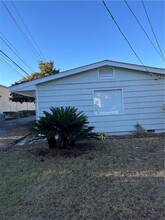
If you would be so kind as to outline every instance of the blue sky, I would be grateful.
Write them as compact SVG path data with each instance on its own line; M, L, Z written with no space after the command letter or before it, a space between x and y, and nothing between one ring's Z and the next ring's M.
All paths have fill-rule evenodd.
M107 59L122 62L140 64L140 63L129 47L117 28L100 0L82 1L13 1L22 17L35 41L46 59L46 61L53 60L56 68L62 71L103 60ZM142 61L147 66L164 67L164 62L150 43L131 13L123 0L110 1L106 0L105 1L123 32ZM38 64L39 58L36 57L27 43L22 36L1 2L0 3L0 37L4 36L30 65L34 70L38 72ZM143 0L161 48L164 52L165 48L165 32L164 25L165 16L164 1L155 0ZM21 79L21 75L26 75L14 66L13 66L19 73L12 69L4 60L5 58L0 54L0 84L8 86ZM135 1L128 0L128 2L151 39L156 44L142 5L141 0ZM0 49L4 52L26 71L30 74L32 71L28 69L6 45L0 38ZM15 10L11 1L4 1L9 10L27 35L29 39L31 39L23 25L21 20Z

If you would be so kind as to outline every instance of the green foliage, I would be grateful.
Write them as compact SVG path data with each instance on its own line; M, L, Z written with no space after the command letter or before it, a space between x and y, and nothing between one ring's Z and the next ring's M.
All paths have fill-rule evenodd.
M5 115L5 119L13 119L18 118L18 112L12 111L9 112L7 111L2 113Z
M40 134L44 135L47 139L50 147L58 147L62 148L66 147L70 145L74 145L76 141L83 138L88 138L93 137L96 135L91 131L95 128L91 126L88 126L89 123L87 119L87 115L86 117L83 112L77 112L77 109L73 107L65 107L67 108L61 107L51 107L50 109L51 113L44 111L44 116L39 119L35 124L33 130L37 135Z
M104 140L108 139L108 136L106 132L99 132L98 134L98 138L102 140Z
M135 127L135 131L133 133L134 135L139 136L146 134L146 131L143 127L143 126L138 123L135 123L137 124L133 127Z
M50 148L55 148L56 146L56 142L55 138L56 130L55 126L53 125L52 116L51 114L45 111L44 112L45 116L40 118L37 122L34 123L34 127L31 129L37 134L35 135L40 135L41 138L45 138L46 137Z
M7 111L2 113L5 115L5 119L14 119L18 118L27 117L35 115L35 110L22 110L17 112L15 111Z
M139 132L145 132L145 130L138 122L135 126L136 131Z
M22 104L24 102L31 102L29 103L34 102L35 102L35 98L34 97L30 97L18 94L14 93L11 93L9 99L10 101L15 102L20 102Z
M36 114L36 111L34 110L20 110L22 111L18 111L19 117L27 117L32 116Z
M40 74L44 76L44 77L58 73L59 73L59 70L54 69L54 62L52 61L48 61L50 62L39 62L39 64Z
M14 84L18 84L34 80L38 79L52 75L59 73L59 70L56 70L54 67L54 62L52 61L48 61L50 62L39 62L39 65L40 73L35 72L28 76L24 77L17 83Z
M54 62L52 61L48 61L50 62L39 62L39 65L40 73L35 72L30 75L27 76L22 78L20 81L15 83L14 85L16 85L22 83L27 82L41 78L49 76L55 74L59 73L59 70L56 70L54 67ZM19 103L28 102L35 102L35 98L34 97L30 97L14 93L11 93L10 97L9 99L13 102L21 102Z

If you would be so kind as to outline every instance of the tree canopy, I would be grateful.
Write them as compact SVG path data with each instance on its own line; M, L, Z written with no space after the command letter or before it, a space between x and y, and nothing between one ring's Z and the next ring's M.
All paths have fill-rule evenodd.
M55 74L59 73L59 70L55 69L54 67L54 63L53 61L45 62L40 61L38 64L39 69L40 71L39 73L35 72L28 76L23 77L20 81L15 83L14 85L15 85L26 82L34 80L45 77Z
M23 77L20 81L15 83L14 85L19 85L17 84L23 83L34 80L45 77L55 74L59 73L59 70L55 69L54 66L54 62L52 61L45 62L41 61L38 64L40 72L39 73L35 72L28 76ZM11 93L9 99L13 102L18 102L22 103L25 102L35 102L35 98L31 97L29 97L22 95L14 93Z
M20 102L22 104L24 102L31 102L29 103L34 102L35 102L35 98L34 97L30 97L18 94L14 93L11 93L9 99L10 100L13 102Z

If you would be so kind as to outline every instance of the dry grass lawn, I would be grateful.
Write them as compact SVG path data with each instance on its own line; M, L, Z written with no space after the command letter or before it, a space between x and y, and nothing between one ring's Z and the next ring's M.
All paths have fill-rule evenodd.
M164 139L160 137L149 138L96 141L92 141L85 143L80 143L76 149L64 150L60 152L54 152L48 149L46 143L38 143L19 149L11 151L1 152L0 157L0 181L1 185L0 190L0 219L7 220L67 220L112 220L165 220L164 205L165 200L164 195L164 149Z

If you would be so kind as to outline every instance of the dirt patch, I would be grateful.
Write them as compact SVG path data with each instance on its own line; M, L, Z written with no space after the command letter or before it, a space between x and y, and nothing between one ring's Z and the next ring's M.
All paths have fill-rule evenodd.
M154 133L132 133L134 134L124 135L119 135L107 136L106 140L107 139L133 139L138 138L136 139L141 138L151 138L155 137L156 139L156 137L165 138L165 133L156 134Z
M75 146L71 147L71 146L66 149L52 149L48 148L47 142L41 143L43 147L42 149L41 144L39 148L38 145L39 144L33 144L33 148L28 151L37 157L40 157L45 159L48 158L52 158L60 156L66 158L75 158L85 154L88 154L90 151L95 149L93 142L89 141L84 141L82 142L77 142L77 144Z

